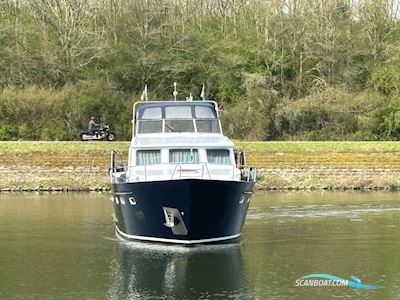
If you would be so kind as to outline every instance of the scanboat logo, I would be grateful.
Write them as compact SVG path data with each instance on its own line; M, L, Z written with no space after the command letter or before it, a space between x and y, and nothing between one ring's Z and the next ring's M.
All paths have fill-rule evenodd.
M319 287L323 286L330 287L345 287L349 286L354 288L363 289L376 289L385 288L382 286L366 285L361 283L361 280L354 276L351 276L352 281L348 280L335 276L327 274L311 274L302 277L295 281L295 286L306 287Z

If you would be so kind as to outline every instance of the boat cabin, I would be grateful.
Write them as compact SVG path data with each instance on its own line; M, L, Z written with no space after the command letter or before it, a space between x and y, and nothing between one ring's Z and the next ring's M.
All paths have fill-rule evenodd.
M240 170L236 167L232 142L223 135L216 102L211 101L161 101L159 102L141 102L134 110L134 134L129 152L127 176L128 181L142 181L191 178L230 180L240 179Z

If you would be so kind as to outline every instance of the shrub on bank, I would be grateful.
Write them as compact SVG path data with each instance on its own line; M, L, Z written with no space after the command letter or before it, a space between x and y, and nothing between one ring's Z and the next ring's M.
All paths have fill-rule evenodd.
M0 140L76 140L81 130L86 129L88 121L91 116L95 116L97 121L106 123L116 130L121 138L129 138L132 100L127 96L121 95L100 82L83 82L75 85L69 85L59 89L47 89L34 86L25 89L5 88L0 94Z
M400 139L400 97L395 92L389 96L370 90L355 92L336 87L329 87L299 99L282 98L278 93L269 87L267 78L260 75L246 74L242 89L246 91L244 96L232 100L230 104L223 102L221 116L225 134L234 139L251 140L285 139L290 140L392 140ZM117 133L119 140L130 140L131 134L132 104L140 97L122 93L102 81L81 81L71 85L67 85L60 89L41 88L34 86L23 89L9 87L0 91L0 140L77 140L80 132L85 129L91 116L95 116L98 122L105 122Z

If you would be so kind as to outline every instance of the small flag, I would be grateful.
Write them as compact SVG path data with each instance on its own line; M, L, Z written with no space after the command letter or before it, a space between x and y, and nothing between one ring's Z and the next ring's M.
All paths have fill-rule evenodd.
M146 101L148 100L147 89L147 84L146 84L142 93L141 97L141 101Z
M200 98L202 98L202 100L205 100L205 86L203 83L200 95Z

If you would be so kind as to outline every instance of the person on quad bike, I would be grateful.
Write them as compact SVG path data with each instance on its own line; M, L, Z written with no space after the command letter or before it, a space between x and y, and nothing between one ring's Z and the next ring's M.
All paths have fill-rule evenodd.
M94 134L95 134L95 130L96 132L100 126L100 124L97 124L95 121L95 117L92 116L88 124L88 131Z

